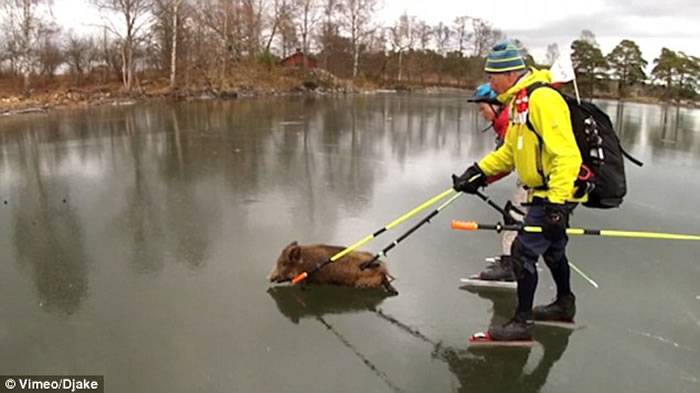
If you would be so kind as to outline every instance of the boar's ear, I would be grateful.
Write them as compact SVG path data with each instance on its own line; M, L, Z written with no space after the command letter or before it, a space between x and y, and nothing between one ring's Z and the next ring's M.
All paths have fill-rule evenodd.
M294 244L289 250L289 257L290 261L296 263L300 262L301 258L301 249L298 245Z

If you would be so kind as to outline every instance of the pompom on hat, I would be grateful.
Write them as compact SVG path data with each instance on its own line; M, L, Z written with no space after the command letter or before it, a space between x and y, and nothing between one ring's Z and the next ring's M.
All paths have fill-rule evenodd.
M488 73L500 73L521 70L527 69L524 60L517 47L510 41L502 41L491 48L491 49L487 56L484 70Z

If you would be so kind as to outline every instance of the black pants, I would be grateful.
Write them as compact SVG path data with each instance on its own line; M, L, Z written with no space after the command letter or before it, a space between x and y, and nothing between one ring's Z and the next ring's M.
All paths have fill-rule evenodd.
M518 313L530 313L532 309L534 296L538 281L538 275L536 265L540 254L551 272L557 288L557 298L571 293L570 278L570 269L566 255L566 248L568 241L567 235L556 241L547 240L541 233L520 232L512 245L511 254L514 259L514 269L517 279ZM529 209L524 221L524 225L540 226L544 223L545 217L544 204L535 202ZM570 212L576 205L570 205Z

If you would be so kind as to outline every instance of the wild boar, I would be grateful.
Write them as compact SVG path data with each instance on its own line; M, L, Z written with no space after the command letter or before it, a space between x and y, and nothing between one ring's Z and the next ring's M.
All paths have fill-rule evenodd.
M377 288L382 287L390 294L399 294L390 283L394 279L389 273L384 262L379 261L363 271L359 265L372 259L373 255L367 252L354 251L312 274L306 279L309 283L326 284L362 288ZM284 248L278 259L275 267L268 276L269 282L280 283L289 281L302 272L309 272L316 266L326 261L346 248L342 247L319 244L313 245L300 245L295 241Z

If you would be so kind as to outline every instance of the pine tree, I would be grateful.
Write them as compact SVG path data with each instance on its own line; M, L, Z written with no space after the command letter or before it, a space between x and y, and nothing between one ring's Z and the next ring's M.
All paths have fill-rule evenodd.
M618 96L622 99L625 95L625 87L640 83L647 79L644 69L648 63L643 57L640 49L636 43L630 40L622 40L607 56L607 60L611 69L618 80Z
M584 31L581 38L572 42L571 46L572 52L571 56L573 65L578 79L582 81L587 81L590 96L594 95L595 86L599 81L601 75L608 67L607 62L591 33L588 31Z

